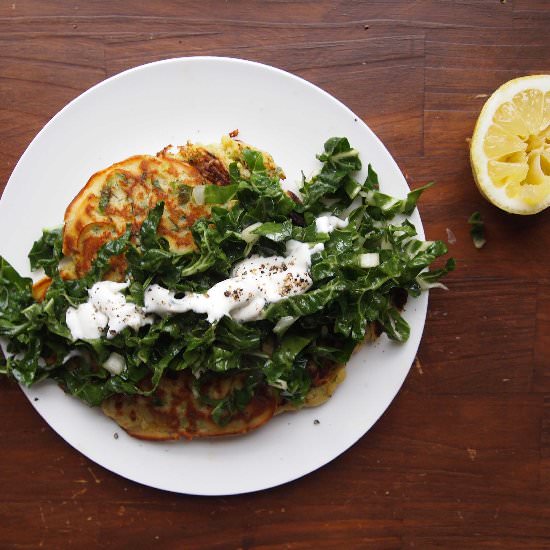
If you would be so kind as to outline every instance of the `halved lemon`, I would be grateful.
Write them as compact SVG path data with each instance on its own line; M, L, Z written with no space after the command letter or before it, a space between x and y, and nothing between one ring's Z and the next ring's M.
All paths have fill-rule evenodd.
M482 194L492 203L505 211L518 214L534 214L550 206L550 75L535 75L518 78L506 83L497 89L486 102L477 120L470 146L470 158L475 181Z

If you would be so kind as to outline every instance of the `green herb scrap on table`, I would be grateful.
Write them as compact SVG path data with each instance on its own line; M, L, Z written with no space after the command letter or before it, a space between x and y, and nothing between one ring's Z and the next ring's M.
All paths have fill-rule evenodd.
M62 277L59 266L63 264L63 230L46 231L29 253L31 269L43 269L49 278L41 296L35 300L31 279L20 276L4 258L0 258L0 369L27 386L47 378L55 380L65 391L94 406L100 406L132 435L148 439L170 439L247 432L279 412L323 403L343 379L344 366L357 346L382 334L400 343L409 338L409 326L400 312L408 296L417 296L424 290L442 284L437 281L455 266L450 258L442 268L426 271L433 261L448 251L441 241L427 242L417 239L415 227L408 219L425 187L413 191L402 201L380 192L377 175L370 165L364 182L354 176L362 168L358 153L345 138L331 138L325 143L320 173L302 183L301 198L281 188L281 171L268 165L266 154L245 145L223 159L228 181L189 188L177 181L169 183L181 200L209 207L189 227L194 245L185 251L175 250L159 228L167 212L164 200L152 205L141 224L128 223L126 229L101 245L87 271L74 278ZM135 181L124 172L97 196L102 215L119 189ZM151 176L151 186L160 184Z

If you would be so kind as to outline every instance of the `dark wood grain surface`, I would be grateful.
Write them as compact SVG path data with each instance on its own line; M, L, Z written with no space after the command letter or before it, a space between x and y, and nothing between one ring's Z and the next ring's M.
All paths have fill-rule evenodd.
M249 495L205 498L171 494L138 485L106 471L72 449L43 422L14 383L0 379L0 548L111 547L174 548L550 548L550 210L528 218L509 216L486 203L477 192L470 172L466 142L483 102L500 83L523 74L550 73L550 3L545 0L370 1L366 2L286 1L40 1L0 1L0 192L30 140L59 109L90 86L129 67L164 58L208 54L239 57L264 62L302 76L333 94L365 120L384 142L414 186L433 179L438 185L426 195L420 207L428 238L447 240L450 229L457 241L449 247L459 266L448 279L449 292L433 291L424 335L416 362L395 401L374 428L347 452L315 473L281 487ZM471 245L467 217L477 209L486 221L488 244L480 251Z

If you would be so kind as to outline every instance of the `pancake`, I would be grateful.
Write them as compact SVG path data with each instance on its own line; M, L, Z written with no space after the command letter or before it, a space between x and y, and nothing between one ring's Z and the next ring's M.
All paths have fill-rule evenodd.
M170 440L184 437L188 439L229 435L243 434L264 424L275 414L278 401L277 394L268 386L264 384L257 387L252 399L241 409L235 410L227 423L214 421L213 414L216 402L243 388L246 374L241 372L233 374L213 375L200 383L200 397L195 386L197 382L190 372L183 371L178 373L171 373L163 377L152 396L126 395L115 395L105 400L102 405L103 412L117 423L133 437L149 440Z
M166 239L172 251L183 253L194 250L195 246L190 230L196 219L210 215L210 206L196 203L193 198L192 188L201 185L226 185L230 184L229 165L235 162L244 175L247 171L243 158L243 149L259 150L229 136L223 136L220 144L208 145L196 145L191 143L178 147L168 146L155 156L139 155L128 158L94 174L66 209L64 220L63 243L64 259L60 273L64 279L81 278L89 271L99 249L103 244L124 234L126 227L130 223L133 234L137 233L150 210L159 202L163 201L166 206L157 232ZM112 258L107 278L117 280L124 279L125 265L124 258ZM285 177L270 155L261 151L267 172Z
M204 145L189 142L185 145L174 148L170 146L161 151L158 155L169 158L176 158L193 166L207 179L218 185L225 185L229 183L229 167L230 163L236 163L242 175L246 177L250 175L243 160L243 150L248 149L261 153L264 166L269 175L286 179L283 171L278 167L270 154L252 146L236 138L238 131L234 131L230 134L223 136L220 143Z
M343 365L334 365L325 371L323 380L318 380L307 395L304 404L298 407L282 399L276 390L264 384L258 385L250 401L240 410L235 410L228 423L219 423L214 418L215 402L242 388L246 374L241 372L210 376L200 386L200 396L193 386L196 381L191 373L187 371L165 374L152 396L128 395L117 394L107 399L102 403L102 410L130 435L137 438L157 441L178 439L182 437L189 439L244 434L263 425L275 415L305 407L315 407L324 403L331 397L345 377L345 369Z
M120 236L125 232L127 224L131 225L133 234L138 231L150 210L161 200L166 204L158 231L168 242L171 249L182 253L194 249L194 243L189 229L198 218L210 214L207 206L195 204L192 200L192 187L210 182L203 177L197 169L179 159L160 156L137 155L122 161L94 174L65 211L63 238L63 252L66 257L62 273L63 278L79 278L85 275L90 268L99 248L106 242ZM124 270L124 264L114 266L115 276L110 278L119 278Z

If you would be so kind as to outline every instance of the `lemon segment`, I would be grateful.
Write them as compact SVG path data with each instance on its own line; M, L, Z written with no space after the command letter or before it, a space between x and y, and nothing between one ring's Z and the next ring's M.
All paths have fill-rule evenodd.
M537 135L542 129L542 122L544 94L540 90L534 89L528 89L516 94L513 98L513 103L517 111L519 117L524 121L527 133L520 136L525 139L532 135Z
M497 158L501 158L516 152L524 151L527 149L527 145L520 139L516 136L509 133L501 127L497 125L491 125L488 130L483 143L486 156L491 159Z
M479 115L471 142L470 155L474 178L482 194L491 202L506 211L519 214L533 214L550 206L550 75L537 75L515 79L498 88L487 101Z
M527 162L513 163L515 162L502 162L491 159L488 163L488 169L489 175L495 186L500 187L511 184L519 184L524 181L528 172L529 166Z

